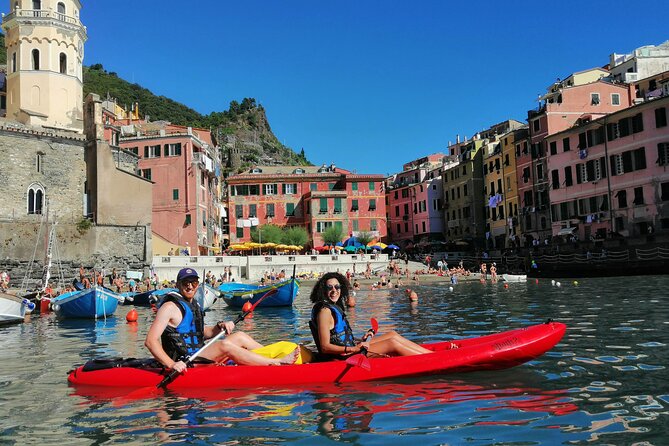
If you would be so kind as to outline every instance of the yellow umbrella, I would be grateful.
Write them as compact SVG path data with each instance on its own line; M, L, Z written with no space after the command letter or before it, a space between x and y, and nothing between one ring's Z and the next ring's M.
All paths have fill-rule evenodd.
M276 247L277 245L277 244L272 242L268 242L263 244L264 247L269 247L267 248Z

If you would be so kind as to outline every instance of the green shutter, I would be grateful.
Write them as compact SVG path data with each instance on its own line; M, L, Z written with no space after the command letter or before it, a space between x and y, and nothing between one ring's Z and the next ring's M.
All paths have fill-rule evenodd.
M358 211L359 208L358 199L353 199L352 202L351 210L354 211Z
M337 213L341 213L342 211L342 199L340 198L335 198L334 201L334 212Z
M369 210L375 210L376 208L376 199L370 199L369 204Z
M353 191L357 191L358 189L358 183L356 182L352 182L352 189Z
M370 191L374 191L375 189L375 183L373 182L369 182L369 189Z
M179 198L179 189L173 189L173 200L178 200Z
M328 208L327 203L327 198L320 198L320 212L323 213L327 213Z
M289 216L294 216L295 211L295 207L294 203L286 203L286 215Z

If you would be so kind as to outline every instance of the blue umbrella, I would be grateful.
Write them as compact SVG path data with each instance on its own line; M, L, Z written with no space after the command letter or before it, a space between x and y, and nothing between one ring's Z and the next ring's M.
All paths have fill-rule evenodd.
M399 246L392 244L391 244L387 246L387 250L388 249L400 250Z

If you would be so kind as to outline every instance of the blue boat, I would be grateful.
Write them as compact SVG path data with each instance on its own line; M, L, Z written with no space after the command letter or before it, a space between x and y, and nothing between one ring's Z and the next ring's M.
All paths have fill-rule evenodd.
M292 306L295 298L299 290L299 280L293 278L274 284L261 286L257 285L232 282L223 283L217 288L221 293L221 297L229 307L241 308L248 300L253 304L266 293L273 289L277 289L276 293L261 302L258 307Z
M87 318L92 319L105 318L114 314L120 301L122 301L123 297L104 287L97 286L92 288L66 293L56 297L51 302L51 306L53 310L59 317L68 318Z

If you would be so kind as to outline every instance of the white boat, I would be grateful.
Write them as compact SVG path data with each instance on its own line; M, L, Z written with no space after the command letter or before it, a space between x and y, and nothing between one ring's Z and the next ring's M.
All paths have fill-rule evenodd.
M205 283L202 283L198 288L194 297L198 302L203 311L208 311L216 301L221 293L212 287Z
M11 295L3 293L0 293L0 325L23 322L26 314L28 314L35 308L34 304L26 299L24 299Z
M500 276L503 281L510 282L523 282L527 280L527 275L525 274L501 274Z

